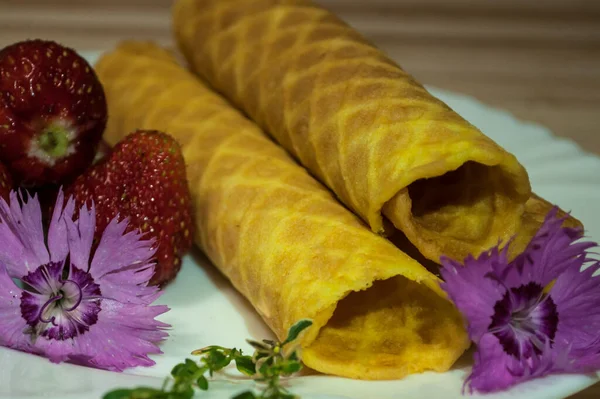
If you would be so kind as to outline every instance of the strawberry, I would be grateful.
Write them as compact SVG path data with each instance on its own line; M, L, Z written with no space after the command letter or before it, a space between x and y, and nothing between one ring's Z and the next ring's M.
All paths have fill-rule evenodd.
M5 166L0 163L0 197L1 197L8 201L10 192L12 188L12 180Z
M74 51L53 42L37 40L15 43L0 50L0 159L7 167L18 185L31 187L68 182L81 173L91 164L106 124L107 106L103 88L91 66Z
M106 141L102 140L101 140L99 144L98 148L93 161L93 164L96 164L103 160L111 151L111 147Z
M58 193L62 187L62 185L51 184L51 185L38 186L33 188L28 189L29 193L37 195L41 206L44 223L49 222L49 219L52 215L53 209ZM101 140L98 147L93 163L94 164L98 163L106 157L112 148L103 140Z
M180 269L182 256L189 250L192 244L192 236L191 199L186 177L185 163L178 143L168 135L157 131L138 131L131 134L116 145L108 156L81 175L66 190L67 195L74 195L78 205L91 204L90 199L94 202L96 209L96 239L100 236L111 219L118 215L122 218L128 216L131 229L137 228L156 240L157 246L155 274L151 280L152 284L163 285L172 280Z

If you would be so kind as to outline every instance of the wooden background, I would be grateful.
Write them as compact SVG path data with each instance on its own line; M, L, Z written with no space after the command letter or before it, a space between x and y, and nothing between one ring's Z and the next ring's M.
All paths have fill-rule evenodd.
M471 95L488 104L511 111L520 118L544 124L560 136L571 138L588 151L600 154L600 0L321 0L317 1L335 11L398 60L404 68L426 84ZM0 0L0 47L18 40L38 37L56 40L79 50L106 50L123 38L151 39L166 44L171 44L169 11L171 0ZM600 398L600 385L574 396L579 399Z
M544 124L558 135L572 138L588 151L600 153L600 0L317 0L335 11L398 60L402 66L424 83L471 95L488 104L509 110L520 118ZM152 39L167 44L171 43L169 11L171 0L0 0L0 46L26 38L40 37L51 38L81 50L108 49L122 38Z

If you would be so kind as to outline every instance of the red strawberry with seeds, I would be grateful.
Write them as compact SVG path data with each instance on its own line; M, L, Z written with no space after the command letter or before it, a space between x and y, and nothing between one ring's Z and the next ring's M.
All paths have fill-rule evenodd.
M4 198L7 202L9 199L9 195L11 190L13 186L12 184L12 180L5 166L0 163L0 197Z
M22 186L38 186L63 183L73 179L90 165L94 157L98 143L106 126L107 107L103 88L91 66L74 51L53 42L37 40L15 43L0 50L0 159L10 171L16 183Z
M101 140L98 146L98 148L93 161L93 164L96 164L103 160L104 158L108 156L111 151L111 147L106 141L102 140Z
M67 190L67 195L74 195L79 206L93 200L96 208L96 238L100 236L111 219L118 215L122 218L129 217L130 228L137 228L157 240L157 266L151 284L163 285L172 280L180 269L182 256L189 250L192 244L192 232L191 199L186 177L185 165L179 144L167 134L155 131L137 131L128 136L115 146L106 158L77 178Z

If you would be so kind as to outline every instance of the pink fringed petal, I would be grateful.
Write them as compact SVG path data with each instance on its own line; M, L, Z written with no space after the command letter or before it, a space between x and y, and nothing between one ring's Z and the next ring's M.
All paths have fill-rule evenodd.
M562 227L564 219L556 217L557 208L553 208L546 217L544 222L523 253L516 257L511 264L511 273L505 279L505 284L510 288L521 285L523 281L536 282L543 286L547 285L565 271L574 268L580 268L585 260L585 251L590 248L596 246L596 243L583 241L576 242L582 235L582 229Z
M21 210L17 193L13 191L10 195L10 205L0 198L0 236L2 240L0 247L0 260L5 266L10 276L21 277L41 264L47 263L50 258L45 244L40 205L36 197L24 199L23 206Z
M504 293L503 287L494 279L487 276L493 273L492 262L499 262L500 253L496 249L482 254L476 259L470 256L465 261L464 265L444 257L441 261L442 265L441 274L445 282L440 285L448 294L450 298L467 319L469 336L476 344L480 337L488 330L494 310L494 304L501 299Z
M89 332L77 338L78 352L84 354L90 358L86 361L90 366L116 371L121 371L129 367L150 366L156 364L148 355L162 353L157 344L168 336L165 330L168 326L154 318L170 310L165 306L155 306L127 305L114 301L104 300L102 304L102 316Z
M58 193L48 231L48 236L47 240L51 261L55 262L65 260L69 251L67 229L65 219L72 220L74 209L74 201L71 197L66 205L64 203L64 194L61 189Z
M91 262L90 273L97 279L101 278L109 273L113 273L125 268L135 268L140 269L148 264L153 256L155 251L152 246L154 241L147 240L143 240L141 235L136 231L125 232L128 224L128 220L118 221L116 217L107 226L102 236L97 249Z
M594 354L600 352L600 276L592 277L595 272L600 269L600 262L595 262L582 271L578 268L570 268L558 277L550 292L551 296L556 303L559 316L559 322L555 342L559 346L563 348L569 347L574 355Z
M85 205L79 211L79 218L74 222L69 219L64 219L67 227L68 240L69 244L70 263L83 270L87 270L90 263L90 254L94 236L95 222L95 210L93 205L89 211Z
M474 356L474 363L471 374L466 380L465 385L471 392L475 391L483 393L487 393L504 390L516 384L535 378L541 377L554 371L554 358L548 342L546 344L546 349L540 356L535 355L528 359L518 359L507 354L503 349L499 341L493 334L487 333L481 338Z
M0 264L0 345L24 351L31 352L32 350L29 336L23 333L28 327L25 320L21 315L20 300L22 290L16 286L8 274L4 265Z

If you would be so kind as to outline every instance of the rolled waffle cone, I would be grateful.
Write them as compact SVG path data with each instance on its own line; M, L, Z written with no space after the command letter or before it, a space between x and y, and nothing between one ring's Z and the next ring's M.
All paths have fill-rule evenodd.
M174 26L180 47L191 65L192 69L254 120L378 233L384 231L384 217L388 219L428 258L437 261L442 254L461 259L469 253L478 253L517 233L530 191L528 176L517 160L427 91L383 53L371 45L354 30L327 11L304 0L179 0L174 7Z
M309 318L315 323L302 338L303 358L306 365L321 372L362 379L394 379L425 370L446 371L469 345L460 315L440 290L437 277L385 239L373 233L279 147L269 140L260 129L179 65L169 53L151 44L128 42L102 57L96 68L107 94L110 114L106 139L113 144L133 129L158 129L171 134L182 145L195 212L196 242L216 266L249 301L280 339L284 338L289 327L300 319Z

